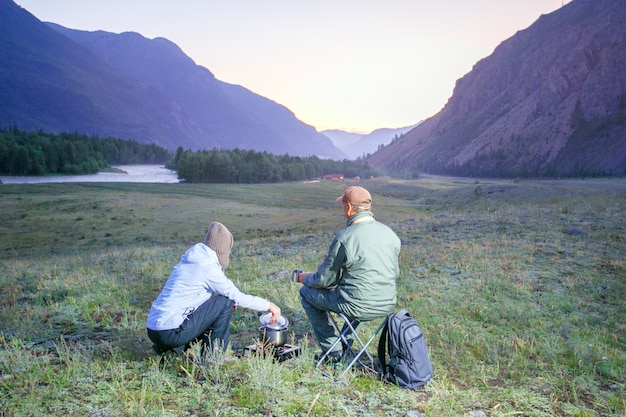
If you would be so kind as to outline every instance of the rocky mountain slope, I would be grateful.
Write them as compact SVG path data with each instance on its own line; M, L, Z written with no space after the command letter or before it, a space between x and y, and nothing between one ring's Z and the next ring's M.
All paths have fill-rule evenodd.
M53 133L74 132L131 139L146 143L154 143L172 150L180 146L186 149L238 148L299 156L316 156L342 160L346 155L335 147L328 138L299 120L287 108L242 87L221 82L207 69L197 65L174 44L163 38L149 40L136 33L83 32L43 23L10 0L0 0L0 128L14 126L28 130L41 130Z
M374 167L398 174L409 175L424 173L470 176L534 176L624 174L626 169L626 4L623 0L574 0L551 14L542 16L532 25L500 44L490 56L478 62L469 73L457 81L452 97L440 112L368 159Z

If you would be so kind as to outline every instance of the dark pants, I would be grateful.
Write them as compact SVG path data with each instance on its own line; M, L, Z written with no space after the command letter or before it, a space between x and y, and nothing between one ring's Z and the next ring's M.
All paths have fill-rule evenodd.
M351 319L355 318L352 308L341 296L337 288L325 289L312 288L307 286L302 286L300 290L301 303L306 313L313 328L314 334L321 350L325 352L331 347L338 337L335 332L334 327L329 323L328 312L342 313ZM333 350L340 351L343 347L339 345Z
M212 350L216 345L225 351L228 343L231 316L233 312L233 301L221 295L214 295L190 314L177 329L158 331L147 329L148 336L153 341L155 349L159 354L172 350L180 354L189 347L192 342L199 341L203 343L203 351L207 349Z

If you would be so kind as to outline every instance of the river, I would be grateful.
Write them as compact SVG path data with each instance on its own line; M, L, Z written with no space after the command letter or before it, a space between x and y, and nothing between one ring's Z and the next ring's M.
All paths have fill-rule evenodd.
M110 172L103 172L95 174L83 175L59 175L37 176L0 176L0 179L3 184L25 184L48 183L79 182L124 182L147 183L179 183L177 173L168 169L161 165L123 165L113 167L124 171L124 173Z

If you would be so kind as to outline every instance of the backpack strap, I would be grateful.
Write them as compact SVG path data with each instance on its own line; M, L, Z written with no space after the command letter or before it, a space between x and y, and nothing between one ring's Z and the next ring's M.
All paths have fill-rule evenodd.
M384 380L387 369L386 357L388 346L388 330L389 314L385 319L384 325L382 329L378 345L378 357L381 367L381 371L382 377Z

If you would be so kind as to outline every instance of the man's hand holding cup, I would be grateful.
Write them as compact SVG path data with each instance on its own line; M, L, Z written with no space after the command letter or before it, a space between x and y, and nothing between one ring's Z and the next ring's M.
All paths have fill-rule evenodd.
M297 283L300 282L300 275L303 271L299 269L294 269L292 272L291 282Z

